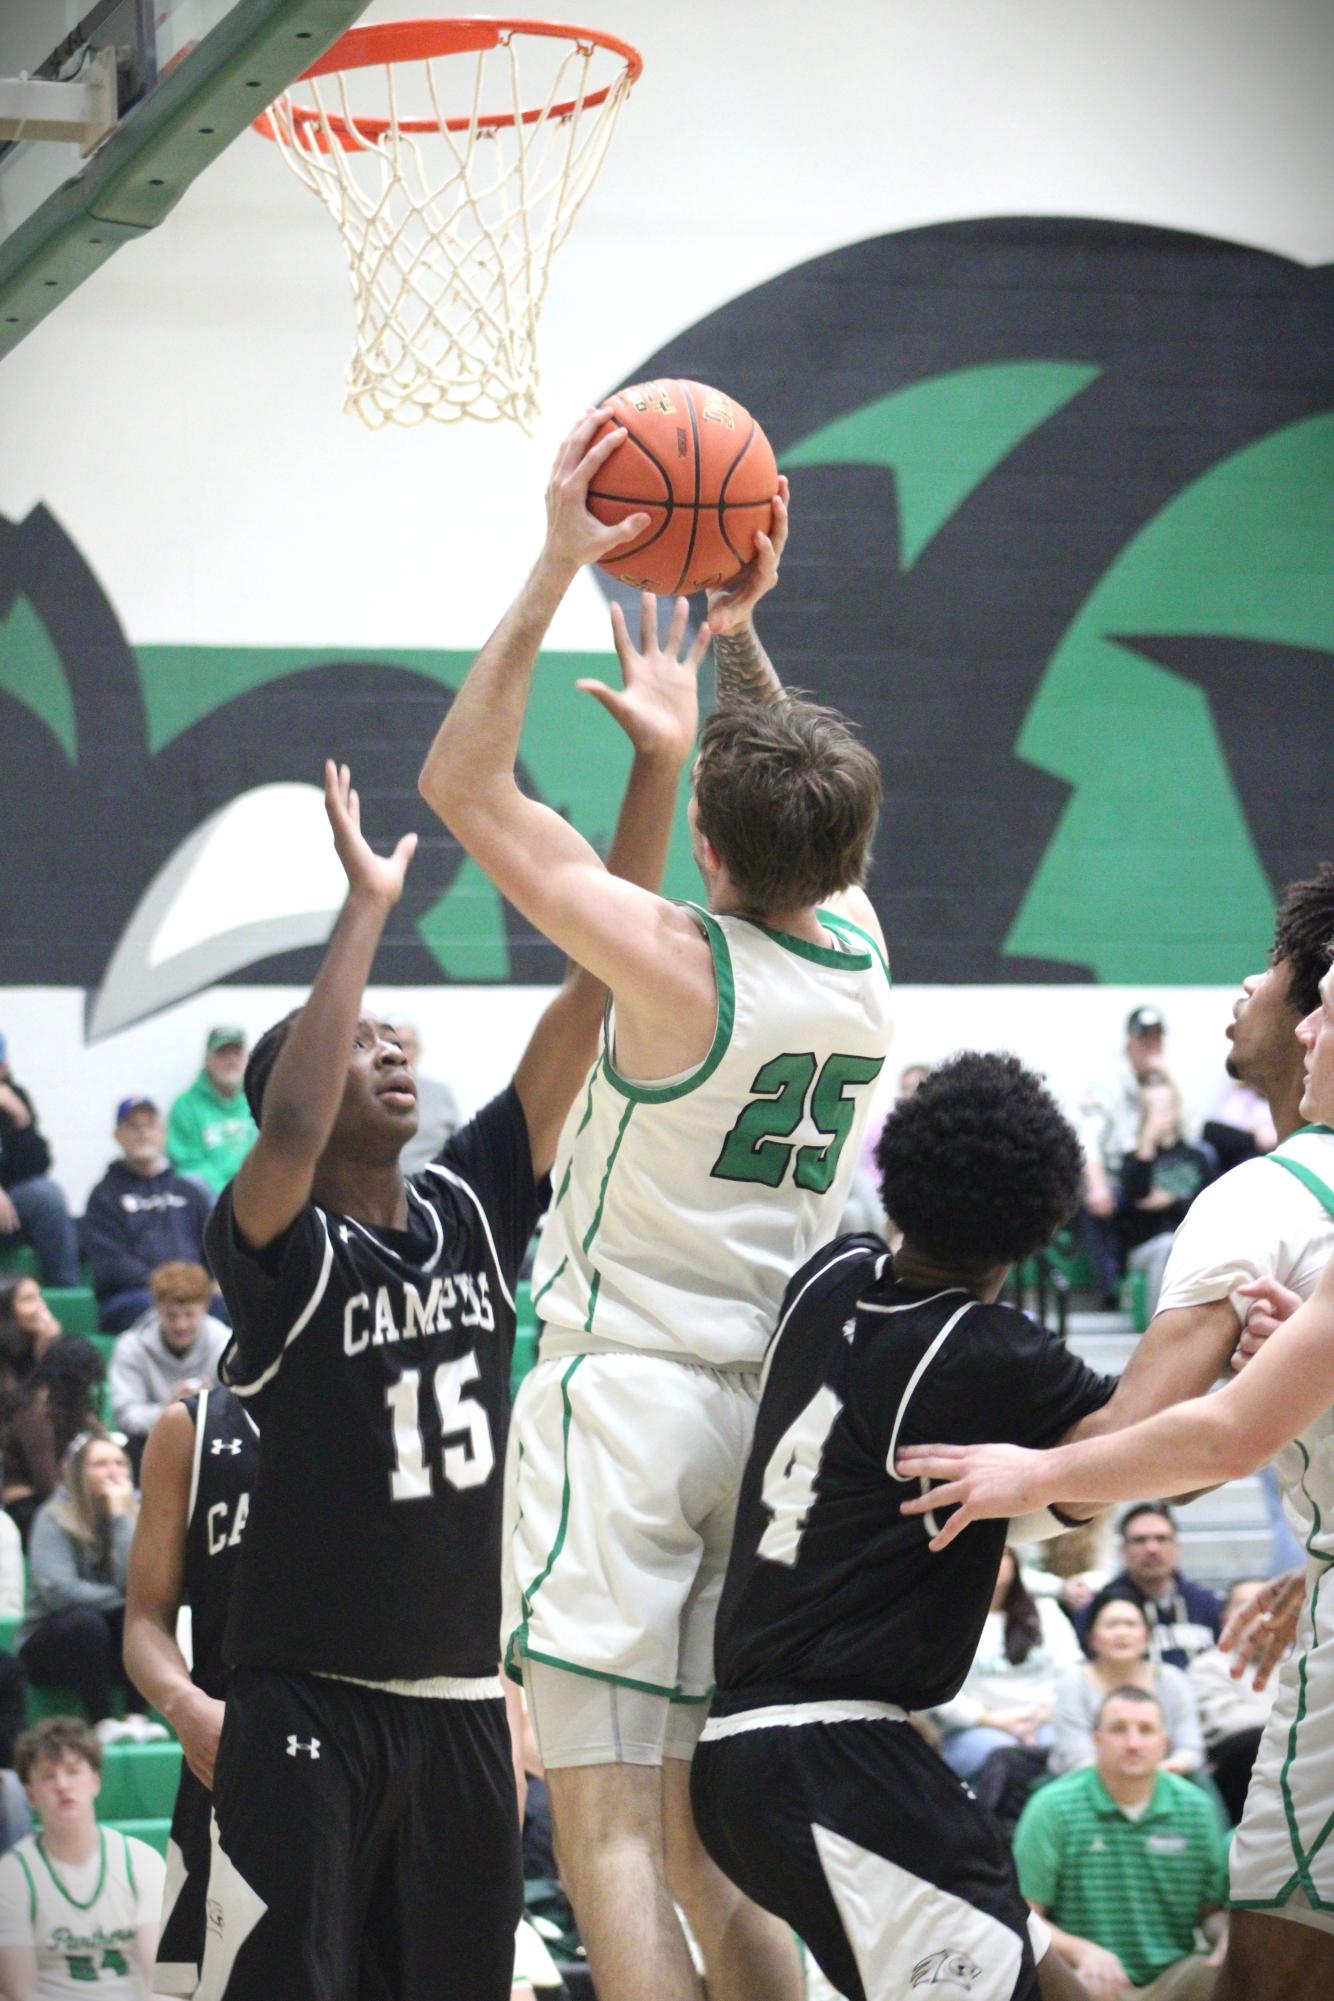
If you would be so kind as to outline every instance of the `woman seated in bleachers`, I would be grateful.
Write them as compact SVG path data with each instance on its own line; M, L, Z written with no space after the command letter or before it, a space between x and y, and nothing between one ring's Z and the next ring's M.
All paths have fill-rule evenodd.
M941 1734L940 1753L961 1779L972 1780L993 1752L1020 1744L1043 1749L1050 1746L1053 1689L1059 1677L1080 1660L1080 1646L1070 1622L1053 1596L1035 1600L1022 1579L1012 1550L1004 1550L989 1612L975 1658L959 1694L949 1703L929 1713Z
M1188 1776L1199 1771L1204 1762L1204 1747L1196 1702L1184 1671L1169 1664L1159 1665L1150 1659L1148 1625L1138 1601L1112 1588L1097 1596L1083 1643L1088 1659L1057 1681L1053 1696L1050 1771L1059 1775L1096 1762L1092 1731L1102 1701L1117 1688L1134 1687L1152 1691L1159 1703L1170 1745L1162 1769Z
M138 1505L126 1454L101 1431L85 1433L74 1441L64 1459L61 1485L35 1515L30 1542L30 1588L28 1609L20 1635L19 1656L31 1682L71 1688L83 1703L103 1744L127 1738L143 1741L169 1734L144 1716L144 1701L125 1675L122 1660L123 1623L130 1548ZM116 1691L123 1692L128 1713L123 1724L111 1715Z
M99 1426L106 1365L94 1343L78 1335L61 1335L47 1347L6 1410L0 1405L0 1462L3 1466L3 1506L20 1530L26 1548L35 1512L56 1492L61 1461L75 1436Z

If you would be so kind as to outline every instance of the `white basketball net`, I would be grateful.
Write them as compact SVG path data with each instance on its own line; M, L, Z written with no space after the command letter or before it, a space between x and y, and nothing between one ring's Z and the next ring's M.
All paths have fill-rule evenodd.
M372 427L459 419L512 420L527 432L539 410L536 330L554 256L601 167L631 81L623 58L594 44L546 42L553 73L538 106L521 94L516 31L504 33L497 48L331 73L294 84L269 110L271 129L296 176L325 202L341 230L355 294L356 348L348 369L346 407ZM434 119L439 131L403 131L400 120ZM389 123L383 135L365 130L371 115ZM496 126L483 121L508 110L514 123ZM372 115L365 100L378 87L380 99ZM587 99L604 88L605 101L589 106ZM356 133L351 150L337 135Z

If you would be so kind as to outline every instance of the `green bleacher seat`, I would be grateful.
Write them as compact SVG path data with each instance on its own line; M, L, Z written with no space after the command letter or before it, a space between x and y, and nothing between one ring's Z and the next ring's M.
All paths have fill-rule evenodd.
M36 1254L30 1245L21 1244L0 1246L0 1273L40 1278L40 1265Z
M95 1296L90 1287L79 1285L67 1287L44 1287L44 1295L54 1315L65 1332L83 1335L94 1335L98 1328L98 1310Z
M183 1754L178 1741L142 1744L120 1743L107 1747L104 1755L101 1792L98 1808L100 1818L117 1821L171 1817L180 1775Z
M99 1813L99 1818L108 1827L144 1842L165 1856L170 1830L170 1818L132 1818L116 1820Z
M0 1619L0 1651L14 1653L17 1649L17 1637L22 1623L20 1619Z
M87 1337L100 1352L105 1363L109 1366L111 1358L118 1336L97 1332L90 1332Z

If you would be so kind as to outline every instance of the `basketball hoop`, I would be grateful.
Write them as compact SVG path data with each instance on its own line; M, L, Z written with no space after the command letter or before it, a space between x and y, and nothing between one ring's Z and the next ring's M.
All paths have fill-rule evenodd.
M542 21L457 19L375 24L350 30L254 123L257 131L277 144L298 178L324 201L340 226L355 294L356 348L349 367L345 405L373 428L462 419L511 420L528 432L537 410L536 330L552 262L602 164L621 108L643 65L634 47L598 31ZM521 85L520 56L530 78Z

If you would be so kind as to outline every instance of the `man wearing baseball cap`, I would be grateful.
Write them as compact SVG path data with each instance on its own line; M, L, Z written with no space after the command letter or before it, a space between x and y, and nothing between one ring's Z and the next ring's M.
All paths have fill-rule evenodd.
M237 1172L257 1134L242 1088L247 1051L244 1029L222 1024L208 1032L202 1067L193 1083L172 1103L167 1134L167 1150L176 1172L200 1179L215 1197Z
M203 1264L203 1231L213 1198L198 1181L175 1173L164 1151L165 1130L161 1113L153 1099L141 1094L124 1097L117 1106L114 1134L120 1153L88 1196L83 1225L84 1250L91 1267L102 1331L120 1332L153 1307L148 1278L155 1267L175 1261Z

